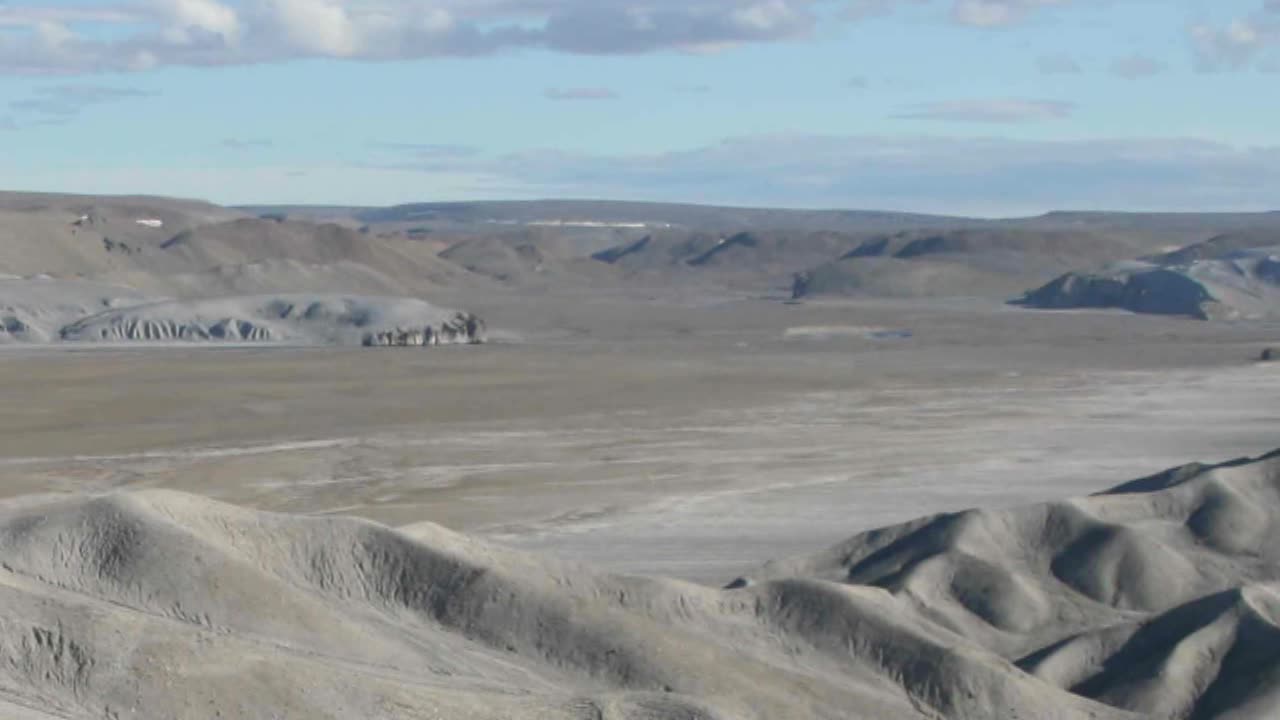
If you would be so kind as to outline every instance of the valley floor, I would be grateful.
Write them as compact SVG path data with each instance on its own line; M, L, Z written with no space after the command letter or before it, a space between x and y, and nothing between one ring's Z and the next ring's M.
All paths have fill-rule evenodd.
M0 494L172 488L261 509L318 514L352 514L403 527L429 521L521 548L589 561L607 570L676 576L719 585L768 559L817 550L859 531L943 510L1011 505L1086 494L1168 466L1267 452L1280 437L1280 366L1252 363L1262 345L1280 338L1280 326L1207 323L1106 313L1036 313L980 303L835 302L795 305L749 298L616 297L584 302L567 294L528 300L458 298L511 342L474 347L373 351L342 349L5 349L0 355Z

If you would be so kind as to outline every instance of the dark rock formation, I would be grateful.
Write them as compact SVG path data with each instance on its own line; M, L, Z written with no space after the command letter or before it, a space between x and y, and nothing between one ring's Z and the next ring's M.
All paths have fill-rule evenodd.
M1069 273L1026 295L1014 304L1043 309L1098 308L1115 308L1140 313L1194 317L1198 319L1209 319L1215 299L1202 284L1184 274L1161 268L1153 268L1128 274L1102 275L1079 273Z
M483 321L473 314L459 312L451 319L440 324L438 328L429 326L410 328L399 327L366 333L362 344L366 347L421 347L435 345L464 344L482 344L485 340L484 334L485 328Z

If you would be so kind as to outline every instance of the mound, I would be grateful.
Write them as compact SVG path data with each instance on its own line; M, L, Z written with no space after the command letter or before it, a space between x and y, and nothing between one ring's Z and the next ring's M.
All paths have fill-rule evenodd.
M1029 657L1074 637L1153 618L1180 605L1256 583L1270 583L1280 577L1280 523L1280 451L1261 459L1214 466L1191 465L1127 484L1103 495L1012 510L960 512L863 534L822 554L766 565L759 578L814 577L885 588L939 624L1005 657Z
M881 590L806 579L783 580L735 590L717 590L671 581L621 577L489 546L436 527L420 527L414 539L368 522L347 519L290 517L243 510L186 495L153 491L85 499L16 501L0 507L0 607L0 694L23 706L46 708L69 718L138 712L150 717L623 718L990 718L993 710L1006 717L1119 718L1128 716L1054 687L925 620Z
M1255 319L1274 317L1280 313L1280 248L1244 250L1194 247L1158 258L1180 261L1203 254L1213 259L1194 259L1185 264L1162 265L1143 261L1121 263L1096 273L1069 273L1026 295L1015 303L1038 309L1103 308L1123 309L1138 313L1184 316L1204 320L1216 318Z
M34 194L0 193L0 272L22 276L41 274L98 276L109 277L113 272L130 267L174 234L202 225L241 217L242 213L199 202L157 198L127 197L90 197Z
M308 266L327 266L343 263L362 266L411 288L423 288L445 283L462 274L458 268L440 259L429 245L412 240L372 236L340 225L247 218L195 228L172 236L161 245L162 252L154 256L146 268L157 274L204 272L220 267L241 266L278 261L288 261Z
M1280 677L1280 586L1258 583L1199 599L1144 621L1120 625L1076 636L1019 662L1030 673L1076 693L1155 718L1268 717L1280 706L1276 684Z
M1173 470L1090 498L1008 510L958 513L865 533L821 554L768 564L756 577L719 590L676 581L620 576L483 543L429 524L416 524L412 537L364 520L264 514L174 492L146 491L85 498L43 496L0 503L0 695L8 704L70 718L139 712L154 717L226 717L675 718L1267 718L1280 710L1280 545L1280 456L1280 452L1259 460Z
M137 304L145 301L144 296L130 288L78 280L36 277L0 279L0 343L13 342L46 342L57 338L60 328L75 320L113 308Z
M467 240L452 246L440 253L440 257L455 263L472 272L509 283L526 284L553 274L562 274L564 265L561 259L545 252L532 242L517 242L502 238L491 237Z
M1162 266L1184 266L1202 260L1212 260L1225 259L1243 252L1280 246L1280 230L1273 228L1263 228L1237 231L1218 235L1205 241L1191 244L1172 252L1152 256L1144 259L1154 264Z
M426 345L483 342L484 325L476 316L439 308L415 299L313 295L231 297L209 300L165 301L103 312L68 325L60 331L61 340L75 342L274 342L298 344L359 345Z

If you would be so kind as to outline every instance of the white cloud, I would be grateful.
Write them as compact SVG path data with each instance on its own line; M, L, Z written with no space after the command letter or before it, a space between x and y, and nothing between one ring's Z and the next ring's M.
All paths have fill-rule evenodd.
M1190 27L1190 37L1202 69L1210 70L1239 69L1260 62L1264 65L1268 62L1267 54L1280 45L1280 3L1276 0L1267 0L1259 11L1247 17L1237 18L1220 27L1207 24L1197 24Z
M1038 9L1071 1L1061 0L238 0L101 0L67 8L60 0L29 0L30 5L0 6L0 62L0 73L73 73L138 70L168 65L246 64L316 57L374 60L477 55L508 49L536 47L567 53L622 54L674 50L707 54L739 45L803 38L816 28L821 18L842 17L848 20L889 12L903 5L932 6L963 24L987 27L1019 22ZM108 32L90 32L87 26L108 26Z
M342 5L330 0L268 0L265 4L288 46L307 54L341 57L355 54L360 48L361 42L354 22Z
M979 27L996 27L1009 25L1021 21L1032 11L1049 6L1066 4L1069 0L955 0L952 11L953 18L961 24Z
M227 0L147 0L118 9L64 8L48 0L29 6L0 6L0 55L0 73L61 73L144 69L164 65L242 64L311 57L349 58L367 60L478 55L511 48L538 47L570 53L619 54L667 50L712 51L743 43L764 42L804 35L816 24L816 6L833 0L425 0L259 0L250 3ZM87 25L113 25L112 32L87 32Z
M168 20L168 26L164 31L164 38L175 43L187 43L192 41L193 36L203 33L220 37L224 42L234 43L240 34L240 22L235 10L214 0L153 0L156 10Z

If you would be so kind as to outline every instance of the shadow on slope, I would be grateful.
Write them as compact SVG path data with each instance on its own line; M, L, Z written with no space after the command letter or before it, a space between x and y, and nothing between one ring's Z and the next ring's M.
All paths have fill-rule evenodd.
M135 707L154 717L207 717L215 708L225 717L419 717L426 711L452 718L989 718L993 709L1007 717L1084 718L1126 717L1024 674L1008 662L925 619L883 590L805 578L784 579L735 590L718 590L674 581L615 576L478 542L434 526L421 526L413 537L358 519L289 517L241 509L178 493L147 491L94 498L16 500L0 509L0 600L6 609L0 628L0 693L28 704L79 717Z
M1088 498L999 511L972 511L945 515L865 533L821 554L771 563L759 574L762 579L803 576L884 588L921 615L987 649L1013 659L1030 672L1065 689L1147 717L1188 718L1267 718L1280 712L1279 602L1274 584L1280 577L1280 455L1280 451L1259 459L1174 469Z

